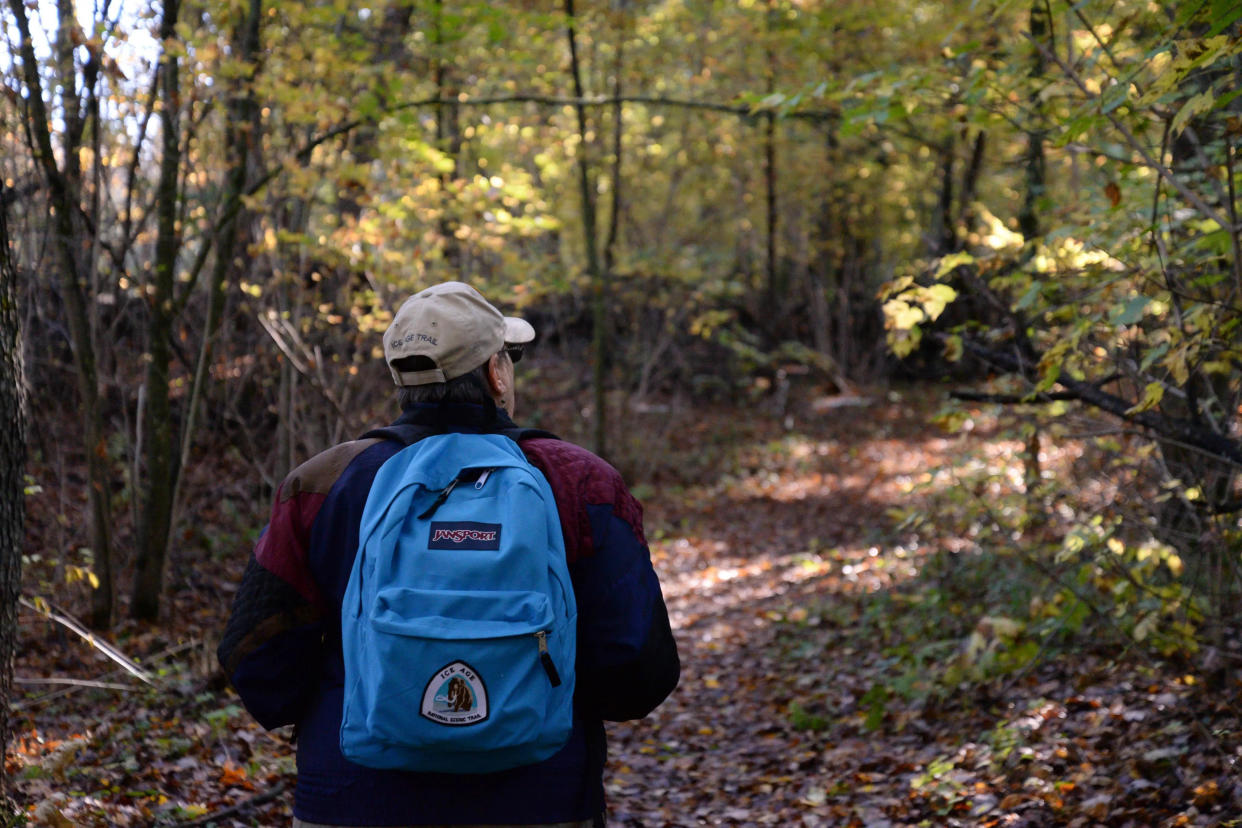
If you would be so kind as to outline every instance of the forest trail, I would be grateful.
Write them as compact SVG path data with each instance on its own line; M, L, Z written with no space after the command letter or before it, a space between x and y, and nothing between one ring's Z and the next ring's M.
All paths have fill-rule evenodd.
M1111 653L1058 653L984 683L936 687L936 677L978 639L993 648L984 593L995 572L978 563L966 538L937 534L937 489L961 485L951 468L974 456L1020 482L1020 442L1004 438L986 418L953 438L932 424L929 398L891 396L868 407L837 410L801 422L789 433L754 442L735 459L736 473L670 500L649 500L647 524L683 660L682 683L666 703L643 722L610 726L611 763L606 778L613 824L651 828L711 825L862 826L1221 826L1242 825L1237 705L1194 690L1194 679L1138 656L1118 665ZM920 538L897 525L906 509L931 515Z
M880 399L861 405L837 408L740 458L737 476L682 494L676 506L648 503L648 531L665 536L651 544L683 660L682 683L666 703L644 722L610 726L611 764L607 780L611 819L621 825L840 825L854 818L869 826L887 824L880 804L905 798L898 785L886 786L885 758L865 741L837 745L827 736L827 714L849 718L871 685L845 628L868 595L916 573L914 558L899 560L876 544L892 521L885 511L907 498L914 478L944 462L949 441L914 412ZM861 771L873 802L858 809L834 805L829 794L858 780ZM917 735L898 740L907 761L936 752ZM791 624L800 631L798 641L790 637Z
M962 485L950 469L969 456L1011 474L1019 449L984 418L954 437L931 424L932 394L890 394L863 406L806 408L790 426L725 411L693 412L673 462L689 462L697 449L722 455L696 485L638 483L647 533L683 658L681 686L643 722L609 725L610 761L605 777L612 825L651 828L722 825L835 826L1230 826L1242 815L1242 785L1237 774L1242 723L1230 694L1204 693L1167 666L1083 650L1057 654L987 681L944 687L935 681L987 621L986 582L997 572L938 510ZM175 586L173 619L158 628L121 624L113 642L158 677L154 687L141 686L59 627L23 610L18 676L105 682L100 688L28 684L18 709L18 744L7 765L33 826L287 826L294 768L288 733L264 733L216 677L210 632L220 629L237 576L234 552L187 561ZM911 512L929 518L917 531L902 521ZM203 511L204 525L227 524L222 515Z

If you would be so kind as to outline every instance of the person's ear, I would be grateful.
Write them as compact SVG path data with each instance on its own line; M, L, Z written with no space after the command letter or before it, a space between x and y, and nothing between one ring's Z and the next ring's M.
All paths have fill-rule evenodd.
M503 398L508 388L506 384L503 370L501 364L501 356L499 353L492 355L488 362L487 371L488 389L494 398L499 399Z

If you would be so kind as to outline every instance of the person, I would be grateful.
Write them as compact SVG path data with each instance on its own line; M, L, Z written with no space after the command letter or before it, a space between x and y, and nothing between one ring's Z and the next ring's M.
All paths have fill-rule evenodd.
M384 337L384 355L399 390L401 414L387 432L331 447L296 468L279 486L268 522L242 577L218 651L219 662L248 711L267 729L295 725L297 775L293 809L294 827L428 825L597 826L605 823L603 772L607 756L604 723L645 717L675 689L681 668L664 601L643 533L641 507L612 465L584 449L541 432L519 435L520 450L546 476L556 500L579 617L573 728L566 746L545 761L493 774L449 774L370 769L346 760L340 750L344 673L340 626L340 607L358 545L359 524L372 480L382 464L405 446L402 441L384 438L402 427L414 435L447 432L486 433L512 429L516 400L514 365L536 333L527 321L506 317L468 284L449 282L423 290L402 303Z

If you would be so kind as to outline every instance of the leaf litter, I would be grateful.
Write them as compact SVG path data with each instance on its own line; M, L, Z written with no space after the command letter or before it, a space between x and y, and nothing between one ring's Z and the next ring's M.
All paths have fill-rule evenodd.
M1059 653L1002 679L937 688L931 673L962 654L916 621L929 594L916 580L933 555L962 548L961 538L904 538L895 512L921 508L917 483L967 449L964 437L949 437L930 425L927 402L897 396L866 410L810 407L793 430L757 420L740 431L728 412L693 414L733 436L726 467L690 485L654 484L643 492L653 559L660 573L683 660L682 684L646 721L609 725L610 759L605 779L611 824L625 826L773 825L788 826L1242 826L1242 730L1236 669L1214 690L1181 666L1089 650ZM15 736L5 763L15 798L31 824L53 826L288 825L294 766L289 733L265 733L248 717L211 662L212 633L220 629L239 569L233 556L201 555L172 590L170 621L158 628L119 624L111 642L158 679L156 688L144 687L39 614L23 612ZM926 660L926 674L900 667L894 654L913 651ZM38 680L100 681L130 689L44 685ZM1002 463L1013 451L992 454Z

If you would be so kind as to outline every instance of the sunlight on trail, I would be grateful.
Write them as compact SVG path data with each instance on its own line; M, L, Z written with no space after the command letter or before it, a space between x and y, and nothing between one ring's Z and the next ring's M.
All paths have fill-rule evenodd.
M880 559L880 549L833 549L830 555L804 552L773 556L747 562L734 561L728 566L707 565L708 560L726 560L727 548L723 543L681 538L669 545L673 550L657 557L665 594L675 626L690 625L700 619L709 607L713 615L748 607L791 593L795 587L814 584L819 592L827 594L837 591L873 591L891 586L895 579L914 577L919 572L911 559L901 560L895 557ZM684 568L672 570L662 561L678 560Z
M903 503L917 486L925 494L954 484L952 476L937 468L948 463L953 441L939 436L916 444L894 439L872 441L860 448L848 448L838 441L790 437L783 444L785 463L796 468L793 474L779 464L723 481L686 497L686 501L701 503L709 524L730 523L737 514L753 514L754 522L728 528L738 537L723 541L701 532L652 543L652 552L670 603L677 612L680 603L709 601L717 612L786 594L792 586L818 581L823 592L883 589L918 574L918 550L899 546L883 549L860 538L889 503ZM764 521L766 508L772 504L801 504L817 499L824 502L825 520L816 523L816 514ZM831 542L842 534L856 536L839 545ZM762 531L769 522L776 524L773 532ZM685 609L681 614L694 617L696 609ZM789 548L789 539L801 542L798 548ZM817 466L814 471L804 468L809 462Z
M832 433L788 434L775 441L757 441L739 452L732 472L681 494L677 504L662 504L652 549L683 655L683 679L678 692L646 722L609 726L615 753L608 781L616 823L627 826L892 824L883 813L902 808L906 797L926 798L948 782L930 773L944 752L911 717L908 730L874 744L864 731L880 645L857 637L854 628L869 599L917 577L930 557L973 549L972 538L940 535L932 504L948 495L995 500L1022 494L1024 486L1023 441L983 436L994 424L981 418L978 433L946 437L916 413L889 409ZM1039 459L1043 470L1065 467L1079 455L1073 445L1043 451ZM794 628L807 638L797 646L781 642ZM836 745L826 742L828 733L858 733ZM904 518L912 513L926 522L905 529ZM840 769L855 768L844 780Z
M874 593L917 575L927 548L872 536L894 523L886 513L892 504L910 503L910 492L927 472L949 462L954 441L938 436L914 442L884 437L856 442L789 435L777 443L753 446L738 459L740 472L684 495L683 506L667 515L681 525L651 545L683 656L683 682L673 697L646 722L609 726L615 756L608 784L615 804L612 816L619 825L829 825L824 786L813 772L823 761L823 747L815 733L789 729L790 701L823 680L817 673L792 672L773 647L785 622L828 628L834 623L821 616L820 604L835 595ZM838 688L850 698L865 690ZM952 485L947 475L934 486Z
M1157 805L1169 764L1188 764L1192 735L1188 680L1120 671L1107 654L1079 656L1073 673L1054 660L1016 672L1004 683L961 683L946 693L930 689L945 666L961 662L975 637L989 647L1007 619L962 590L989 588L986 568L968 577L951 597L935 588L946 572L975 570L989 548L1010 543L1006 518L1027 508L1032 475L1082 478L1083 493L1107 497L1108 475L1083 476L1084 440L1063 434L1026 442L979 415L973 433L947 438L917 412L888 408L866 423L822 423L819 433L789 434L744 446L723 476L654 503L651 546L683 657L682 685L664 705L643 722L608 726L613 753L606 779L611 802L610 823L625 826L767 825L838 826L1113 824L1108 817ZM1218 811L1233 789L1210 775L1224 762L1194 759L1208 769L1185 799L1199 809ZM894 590L921 576L930 578L929 591ZM1081 816L1073 823L1043 821L1069 813ZM995 519L961 519L973 509Z

